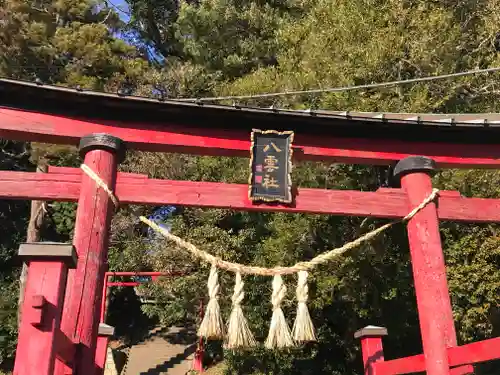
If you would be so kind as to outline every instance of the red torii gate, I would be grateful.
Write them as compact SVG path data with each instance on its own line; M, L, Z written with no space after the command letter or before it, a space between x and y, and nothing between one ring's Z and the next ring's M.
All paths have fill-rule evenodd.
M440 122L389 115L376 118L321 112L214 106L113 95L0 79L0 137L6 139L78 145L84 162L113 190L122 204L165 204L261 211L303 212L388 218L402 218L431 193L431 174L438 168L499 167L500 163L497 121L457 118ZM106 270L107 238L114 207L108 194L80 169L67 169L43 173L0 171L0 197L14 199L69 201L78 203L73 246L40 243L21 245L20 254L30 263L14 373L18 375L102 374L102 367L95 362L103 281ZM395 166L395 177L401 180L401 188L393 189L383 188L373 192L298 189L291 205L257 204L248 200L248 185L149 179L139 175L117 172L117 166L125 155L125 148L161 152L179 152L205 155L248 156L250 147L249 133L252 127L295 131L294 156L297 160L313 160ZM426 371L428 375L462 374L474 371L469 364L500 358L500 337L458 347L453 320L439 233L439 219L479 222L500 222L500 199L462 198L458 192L440 192L438 204L429 204L409 222L408 232L423 345L423 355L384 362L381 340L386 331L378 327L367 327L355 334L361 339L366 374L385 375ZM109 327L101 327L103 336L110 333Z

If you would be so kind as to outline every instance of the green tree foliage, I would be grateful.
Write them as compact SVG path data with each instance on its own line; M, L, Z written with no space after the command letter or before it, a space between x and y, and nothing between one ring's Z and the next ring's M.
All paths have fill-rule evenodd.
M216 71L225 79L242 76L256 67L274 65L275 61L274 57L277 47L275 37L275 31L279 24L290 11L289 2L285 0L273 1L238 1L214 0L212 1L203 1L198 4L185 4L181 7L178 23L179 34L184 39L183 48L186 55L193 62L204 66L211 71Z
M141 36L136 44L143 50L144 45L161 57L163 65L145 75L147 96L151 92L150 87L167 97L195 97L209 95L223 82L240 77L260 67L274 66L277 62L275 57L278 46L275 32L284 20L300 16L300 7L290 0L256 1L211 0L198 1L194 0L184 1L127 0L131 14L130 30L132 34Z
M139 82L147 63L138 53L136 49L114 35L120 28L121 23L113 10L94 0L68 1L52 0L44 1L8 0L0 4L0 12L3 16L0 25L0 73L4 76L30 80L39 79L46 83L62 84L92 89L115 91L123 85L132 86Z
M278 46L276 67L262 68L226 87L224 93L253 93L342 86L406 79L490 66L496 66L500 63L495 44L497 35L496 20L500 16L497 1L486 1L476 6L469 2L461 2L452 5L444 1L427 2L415 1L392 1L364 0L342 1L317 0L305 2L311 7L300 20L285 23L275 33ZM277 100L280 105L305 106L342 110L346 109L392 111L451 112L490 111L495 110L498 80L498 75L490 76L472 76L465 78L392 88L320 95L289 97Z

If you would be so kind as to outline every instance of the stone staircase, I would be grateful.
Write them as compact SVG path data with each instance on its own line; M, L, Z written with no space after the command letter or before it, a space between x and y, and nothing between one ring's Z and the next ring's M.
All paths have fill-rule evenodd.
M159 327L149 332L149 334L138 343L131 346L128 352L128 359L120 375L158 375L162 374L175 375L184 375L191 370L197 343L196 332L194 328L178 327L165 328Z
M116 367L116 363L115 363L113 354L112 350L108 345L107 352L105 366L104 371L104 375L118 375L118 373Z

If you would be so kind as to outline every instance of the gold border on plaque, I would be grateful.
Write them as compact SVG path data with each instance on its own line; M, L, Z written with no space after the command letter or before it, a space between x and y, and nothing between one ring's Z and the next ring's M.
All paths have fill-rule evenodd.
M293 166L292 162L293 152L294 131L284 131L268 130L252 129L251 136L250 159L249 165L250 169L248 196L249 199L254 202L259 201L269 202L269 203L278 201L284 203L292 203L293 199L292 192L292 182L291 175ZM252 197L251 195L253 184L254 173L253 169L254 151L254 133L266 134L289 135L289 140L288 171L287 175L288 183L287 194L289 198L288 199L276 198L272 199L264 197Z

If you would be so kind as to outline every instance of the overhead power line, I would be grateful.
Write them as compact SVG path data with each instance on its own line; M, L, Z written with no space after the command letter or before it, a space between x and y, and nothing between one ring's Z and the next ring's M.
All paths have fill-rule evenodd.
M197 102L204 101L241 100L246 99L251 99L266 98L282 96L306 94L312 94L338 92L342 92L363 89L367 89L393 86L414 83L425 82L470 75L496 72L500 71L500 67L493 67L495 68L479 69L442 75L417 78L404 80L360 85L319 89L288 91L247 95L225 96L194 98L180 98L174 100L181 101L195 101Z
M132 16L131 15L130 12L123 10L122 8L111 1L109 0L105 0L105 1L110 7L115 9L117 10L128 17Z

